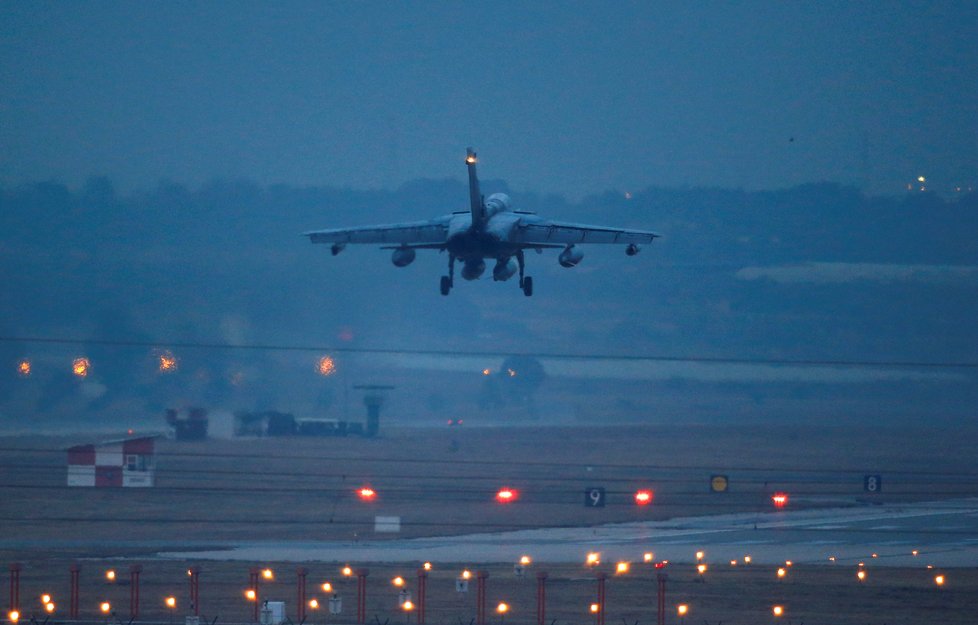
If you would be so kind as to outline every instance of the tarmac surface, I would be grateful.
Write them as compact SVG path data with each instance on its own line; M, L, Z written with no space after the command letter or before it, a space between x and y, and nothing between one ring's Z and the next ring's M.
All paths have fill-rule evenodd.
M750 555L753 563L768 564L790 560L800 563L871 563L875 566L906 566L965 567L978 565L978 497L917 503L688 517L656 522L625 523L590 527L556 528L399 540L343 542L241 542L218 549L161 551L158 558L260 561L424 562L504 563L517 561L524 554L540 562L566 563L583 562L588 552L600 552L603 561L641 561L645 552L653 551L655 560L692 561L697 550L705 551L708 562L724 563Z

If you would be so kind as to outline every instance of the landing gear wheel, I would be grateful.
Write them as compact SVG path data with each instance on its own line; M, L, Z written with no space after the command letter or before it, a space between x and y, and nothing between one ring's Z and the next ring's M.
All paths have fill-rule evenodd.
M528 297L532 296L533 292L533 282L532 277L526 276L523 280L522 288L525 296Z
M451 279L447 276L442 276L440 283L440 289L441 295L446 296L448 295L451 289Z

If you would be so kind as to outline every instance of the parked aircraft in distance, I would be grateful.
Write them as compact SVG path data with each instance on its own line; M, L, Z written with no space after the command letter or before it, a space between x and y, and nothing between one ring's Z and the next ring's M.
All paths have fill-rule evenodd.
M468 169L470 209L428 220L372 226L320 230L303 233L314 243L331 244L331 252L335 257L349 244L381 244L383 249L392 249L392 264L402 268L413 262L419 249L431 249L449 252L448 275L441 276L440 289L442 295L448 295L454 284L454 271L456 260L462 262L461 275L464 280L476 280L484 273L487 259L496 261L491 274L494 281L504 281L519 273L519 285L527 297L533 294L533 279L525 274L525 250L534 250L539 253L548 248L562 248L557 260L562 267L573 267L583 259L583 253L578 244L624 244L626 255L633 256L640 251L639 244L650 243L660 235L653 232L555 221L544 219L530 212L513 210L510 197L502 193L495 193L486 198L481 194L476 169L477 157L472 148L468 148L465 161Z

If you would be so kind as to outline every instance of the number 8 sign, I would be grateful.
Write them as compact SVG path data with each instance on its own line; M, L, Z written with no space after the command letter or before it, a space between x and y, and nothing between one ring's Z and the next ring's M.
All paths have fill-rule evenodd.
M881 491L882 483L881 475L875 474L877 475L864 475L864 491L871 493L877 493Z
M584 503L585 507L605 507L605 489L602 487L590 487L585 489L584 494Z

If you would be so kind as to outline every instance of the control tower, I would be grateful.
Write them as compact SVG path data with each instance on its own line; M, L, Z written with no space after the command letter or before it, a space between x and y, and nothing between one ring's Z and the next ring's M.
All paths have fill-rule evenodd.
M388 385L353 385L354 390L364 390L364 404L367 410L367 417L365 431L366 437L373 437L377 435L379 430L380 411L387 397L387 392L392 390L396 387Z

